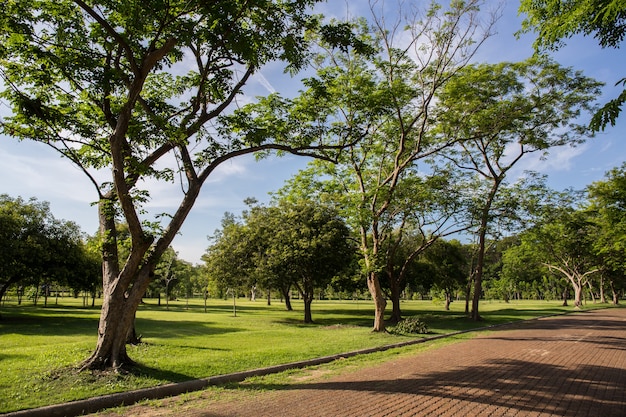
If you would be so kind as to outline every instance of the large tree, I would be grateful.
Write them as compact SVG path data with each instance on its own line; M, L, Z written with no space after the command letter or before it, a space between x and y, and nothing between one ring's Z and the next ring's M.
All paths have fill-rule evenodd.
M285 280L292 282L304 301L304 323L313 323L311 308L316 289L325 289L334 277L339 276L350 268L354 249L350 241L350 231L332 207L317 204L309 200L302 200L295 202L282 202L267 213L273 218L274 227L265 256L275 275L283 276Z
M84 368L116 368L133 362L127 355L125 342L133 327L136 309L151 280L160 257L171 244L211 173L223 162L240 155L273 150L331 158L330 153L315 153L341 144L323 142L305 116L275 127L270 124L256 126L257 132L272 129L271 136L225 129L219 116L233 108L247 81L267 62L280 59L291 72L302 68L308 55L304 33L317 23L306 10L317 0L279 1L275 0L149 1L17 0L4 3L0 15L0 73L4 87L1 95L12 107L12 115L1 120L2 133L22 139L32 139L51 146L80 168L93 184L98 205L102 244L104 297L95 352L84 362ZM157 181L174 183L180 198L177 208L151 221L142 211L142 203L149 199L149 185ZM121 268L117 253L115 220L120 214L128 225L132 243L129 256ZM342 31L324 30L325 34L340 42Z
M555 207L553 213L545 218L545 222L525 233L522 238L522 245L532 248L536 256L551 272L568 280L574 292L574 306L579 309L582 305L582 291L588 284L592 274L599 272L598 259L594 251L593 245L597 231L596 225L584 210L577 210L571 207Z
M311 306L316 289L324 289L331 283L332 279L350 268L353 257L354 249L351 243L349 230L334 208L309 200L280 201L270 207L256 206L243 216L243 222L228 221L220 232L216 234L215 241L208 249L203 258L207 264L209 272L220 282L234 287L249 286L258 284L267 289L276 288L282 291L288 308L290 311L289 290L292 286L298 290L304 302L304 323L312 323Z
M529 32L536 32L537 36L534 44L536 51L556 50L565 44L565 40L579 34L596 38L601 47L619 49L626 33L626 3L622 0L522 0L519 11L526 16L522 24L522 33ZM614 125L626 99L626 88L616 98L612 99L596 112L590 123L593 130L603 130L608 124ZM626 85L626 78L622 78L615 85Z
M473 275L474 283L471 317L479 321L479 301L481 296L485 254L488 236L494 232L494 226L502 224L503 219L520 208L507 193L507 178L513 168L529 154L539 154L544 158L553 147L581 144L591 132L578 121L584 111L589 111L592 102L599 92L599 83L581 74L544 58L532 58L518 63L483 64L468 66L457 72L454 78L440 91L438 120L441 134L447 138L457 138L458 147L444 157L454 165L467 172L479 181L475 194L476 204L473 215L476 219L477 259Z
M454 1L447 5L432 3L423 10L401 10L395 16L409 16L408 20L388 25L388 10L378 10L373 6L371 24L360 21L353 24L360 30L360 39L370 46L366 54L351 50L328 49L317 58L318 69L315 76L307 80L308 90L302 95L303 113L331 114L336 131L347 132L358 141L341 154L338 164L332 166L320 164L312 168L324 183L321 187L338 206L358 237L362 270L375 306L374 331L384 331L387 300L381 280L388 280L394 308L392 319L400 319L399 290L403 284L406 271L413 259L451 225L449 221L456 211L454 181L426 167L425 159L453 144L431 133L433 122L431 114L436 104L435 95L457 70L467 64L490 31L492 19L481 25L479 1L460 2ZM408 254L401 266L397 268L395 253L408 233L422 235L421 244Z

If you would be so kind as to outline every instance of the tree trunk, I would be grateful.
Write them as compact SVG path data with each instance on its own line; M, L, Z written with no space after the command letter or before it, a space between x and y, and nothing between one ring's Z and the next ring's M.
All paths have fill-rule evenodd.
M390 317L387 322L391 324L395 324L399 323L402 319L400 300L401 290L400 292L400 287L397 282L393 277L389 277L391 292L392 309L392 313Z
M311 307L313 299L313 294L305 294L307 295L303 295L304 305L304 323L308 324L313 323L311 309Z
M446 291L445 292L445 310L448 311L450 310L450 305L452 301L452 296L450 292Z
M604 289L605 284L604 282L604 278L602 274L600 274L599 294L601 303L606 303L606 297Z
M465 291L465 313L468 317L470 313L469 305L470 303L471 293L471 289L473 285L473 273L471 273L468 279L468 280Z
M385 326L384 315L387 302L384 296L378 277L375 272L370 272L367 278L367 282L369 290L375 305L375 315L374 322L373 331L377 332L381 332L385 331Z
M609 282L610 288L612 292L612 302L614 305L618 305L619 303L619 297L618 293L615 289L614 283L613 280L610 280Z
M576 309L582 308L582 286L583 285L572 282L574 291L574 305Z
M489 214L494 200L501 182L504 178L504 172L494 178L493 179L493 183L487 199L481 213L481 223L479 231L479 242L476 266L474 277L474 292L472 302L471 319L475 321L481 320L479 312L479 303L482 293L482 280L484 268L486 245L486 239L489 222Z
M486 237L487 223L488 209L486 214L483 214L483 221L479 235L479 247L477 257L477 262L474 277L474 288L472 302L472 306L470 316L473 321L480 321L481 319L479 312L479 303L482 293L482 280L486 247Z
M592 287L591 282L588 281L587 283L589 288L590 295L592 299L593 304L597 303L596 302L596 297Z
M286 287L281 287L281 292L283 295L285 303L285 307L287 311L293 311L293 308L291 303L290 292L290 287L288 286Z
M117 249L117 241L114 217L114 211L111 201L101 199L99 206L100 231L105 238L102 243L103 267L103 302L101 310L96 347L91 356L83 362L82 369L99 369L112 368L116 370L133 364L126 351L126 343L135 336L134 323L137 309L148 286L153 276L152 267L145 265L140 266L144 254L150 246L150 241L137 242L124 270L120 271ZM133 286L129 288L131 281Z
M119 369L125 366L132 365L133 361L128 356L126 350L127 341L134 326L135 311L139 303L135 301L135 305L118 291L118 294L112 294L104 297L100 320L98 330L98 337L95 351L83 364L83 369L103 369L108 368Z

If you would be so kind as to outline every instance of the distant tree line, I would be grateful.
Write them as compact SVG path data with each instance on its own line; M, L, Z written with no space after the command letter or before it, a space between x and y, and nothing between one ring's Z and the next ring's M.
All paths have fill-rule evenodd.
M35 199L25 200L2 194L0 198L0 239L2 246L0 253L0 301L11 286L15 285L15 291L19 304L25 296L33 300L35 305L42 296L45 304L54 289L67 288L76 294L81 291L86 291L95 296L101 278L99 254L91 249L79 227L75 223L56 219L51 213L49 204Z

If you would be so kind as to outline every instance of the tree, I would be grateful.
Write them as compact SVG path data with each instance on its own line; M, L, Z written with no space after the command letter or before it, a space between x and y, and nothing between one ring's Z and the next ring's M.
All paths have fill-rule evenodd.
M596 182L587 187L587 191L589 202L586 208L597 226L597 234L594 243L595 251L602 261L602 272L607 278L613 294L613 303L618 304L618 291L626 286L626 227L626 163L621 166L610 170L606 175L605 180Z
M0 197L0 240L3 246L0 255L0 299L2 299L10 286L17 283L24 285L33 285L38 289L41 283L49 285L53 282L64 283L77 287L93 285L95 263L88 255L83 242L83 234L75 223L56 219L51 213L48 202L40 202L33 198L28 201L3 194Z
M534 44L536 51L556 50L565 44L564 40L578 34L582 34L586 36L593 35L603 49L608 47L618 49L623 40L626 33L626 4L621 0L570 0L566 1L556 0L522 0L519 11L526 16L520 33L537 32L537 37ZM595 113L590 124L591 128L596 131L603 130L609 124L614 126L623 104L626 100L626 89L616 98L611 100ZM626 78L622 78L615 85L626 85Z
M208 247L202 259L205 263L209 277L224 291L230 289L236 292L245 287L250 286L254 270L263 266L259 261L259 248L264 251L267 244L266 240L250 233L247 225L243 222L238 222L234 215L227 212L222 220L222 228L212 236L213 243Z
M160 1L85 2L81 0L49 0L36 2L17 0L4 4L0 16L0 75L5 86L1 96L12 106L12 115L1 120L2 133L22 139L32 139L49 145L79 167L94 185L99 207L100 230L103 236L103 305L95 350L82 368L114 368L133 363L126 353L126 336L132 331L136 310L154 274L155 267L184 222L208 177L221 163L241 155L273 150L332 159L332 149L342 148L341 142L326 143L315 134L316 121L304 118L281 125L257 124L253 129L229 128L220 116L233 109L248 79L269 61L280 60L292 73L302 68L307 60L305 33L318 27L318 19L306 12L317 0L274 1L270 0ZM173 183L181 201L175 211L158 216L151 222L141 206L150 196L148 186L153 181ZM116 241L115 220L119 214L128 225L133 246L123 269L119 266ZM327 27L324 33L340 42L342 33ZM110 178L101 182L95 171L110 171ZM273 96L268 102L286 104Z
M445 302L444 306L447 311L450 305L453 301L455 291L459 289L465 281L467 277L467 260L464 255L461 243L457 240L452 240L448 241L440 239L425 251L420 257L421 261L430 264L428 270L432 275L431 279L436 290L440 290L443 293Z
M234 288L259 284L268 289L279 288L285 297L287 309L291 309L288 290L293 286L297 288L304 301L304 323L312 323L311 307L315 289L323 289L331 283L332 279L351 266L353 248L349 241L349 231L334 209L311 201L302 200L295 202L283 201L269 207L256 206L244 215L244 223L239 223L229 220L203 258L207 264L209 271L221 282Z
M472 214L478 225L475 232L478 245L476 266L473 274L474 284L471 318L479 321L479 301L482 294L482 277L488 235L494 231L493 225L516 216L517 207L506 184L507 176L513 167L528 154L540 153L544 158L550 149L558 146L575 145L585 140L588 129L577 121L582 112L590 109L591 102L599 92L599 83L547 59L535 57L519 63L486 64L465 66L440 92L438 115L440 134L447 138L457 138L458 147L444 157L457 167L470 172L478 182L475 191L476 204Z
M283 203L278 205L271 216L276 216L277 223L273 237L269 242L267 255L276 274L289 278L304 300L304 323L312 323L311 306L316 288L323 289L329 285L334 277L340 275L350 267L354 248L350 242L350 231L334 209L327 206L318 205L311 201L302 200L297 203Z
M574 292L574 304L576 308L582 307L582 290L587 285L591 275L598 272L598 259L595 255L593 249L594 237L597 231L595 226L584 210L573 210L567 207L558 208L554 207L554 212L543 224L530 230L522 238L523 244L532 247L536 251L535 255L551 272L561 275L569 281Z
M454 181L427 167L426 159L453 144L431 133L433 122L431 113L436 105L435 94L447 82L454 72L468 63L477 48L489 33L491 20L483 28L479 21L479 1L459 2L453 1L449 6L433 3L425 10L416 12L407 21L406 30L400 30L400 20L392 27L385 27L384 10L377 14L372 5L373 17L371 26L363 21L349 23L359 31L359 39L371 47L366 51L326 49L316 60L318 67L316 75L305 81L309 89L301 95L302 112L331 115L337 134L347 134L354 139L354 144L341 154L337 165L318 164L311 168L327 198L342 210L341 214L358 237L362 271L375 306L374 331L384 331L387 301L381 280L387 280L394 306L391 320L400 320L399 290L405 282L405 272L412 261L421 251L450 229L451 221L458 209ZM394 268L394 253L408 232L423 234L421 242L407 258L400 268ZM419 160L424 166L416 166Z

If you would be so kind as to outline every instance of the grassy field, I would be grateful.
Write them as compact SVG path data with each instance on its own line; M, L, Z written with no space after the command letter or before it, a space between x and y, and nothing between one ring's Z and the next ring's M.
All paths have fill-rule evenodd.
M418 337L371 333L373 305L366 301L314 301L313 306L314 324L302 325L302 307L297 300L293 303L296 311L287 312L278 300L268 307L264 301L237 301L237 317L232 312L232 301L210 300L205 314L202 300L190 300L188 308L185 302L170 302L169 311L150 300L139 308L136 327L144 343L129 348L129 355L141 365L128 374L107 374L77 373L74 367L90 354L95 345L99 308L84 308L81 300L62 298L47 307L17 306L5 302L1 310L3 318L0 322L0 413L41 406L166 383L206 377L290 362L370 347L392 344ZM418 315L427 323L432 335L571 311L572 307L562 308L559 302L483 302L480 309L485 321L478 324L467 319L463 313L464 303L454 302L450 311L429 301L407 301L402 304L404 316Z

